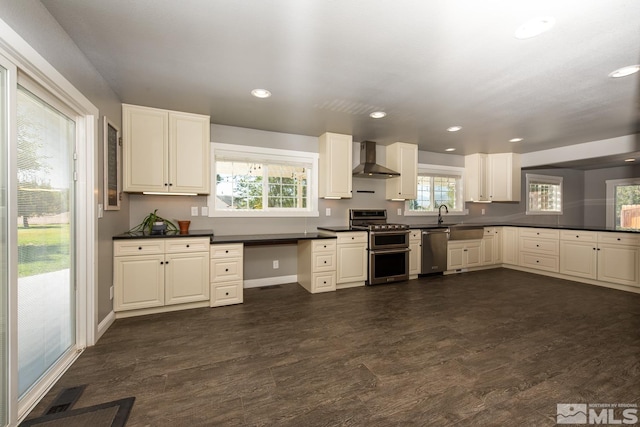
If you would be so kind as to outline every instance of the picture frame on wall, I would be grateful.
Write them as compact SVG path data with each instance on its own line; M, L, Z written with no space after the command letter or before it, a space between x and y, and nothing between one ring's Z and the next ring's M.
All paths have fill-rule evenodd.
M120 210L122 190L121 185L121 148L120 129L105 116L103 125L104 133L104 210Z

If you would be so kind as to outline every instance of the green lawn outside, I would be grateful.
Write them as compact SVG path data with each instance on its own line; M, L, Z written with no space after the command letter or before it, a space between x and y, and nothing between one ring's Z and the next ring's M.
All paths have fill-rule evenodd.
M50 272L62 270L70 267L70 260L69 251L70 245L69 224L49 224L47 225L32 225L28 228L18 227L18 277L25 277Z

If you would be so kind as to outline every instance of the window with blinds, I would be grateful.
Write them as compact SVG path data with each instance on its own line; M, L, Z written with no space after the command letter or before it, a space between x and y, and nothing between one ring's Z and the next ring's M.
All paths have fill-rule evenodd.
M527 203L526 214L549 214L562 215L562 188L563 178L556 176L526 174Z

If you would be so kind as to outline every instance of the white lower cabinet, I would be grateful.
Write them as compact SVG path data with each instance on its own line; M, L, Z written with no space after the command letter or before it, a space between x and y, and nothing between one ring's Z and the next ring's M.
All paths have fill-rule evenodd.
M337 246L337 273L336 288L338 289L359 286L364 286L367 278L367 244L368 232L341 232L336 234Z
M328 239L307 240L299 241L297 246L298 252L298 283L311 293L327 292L336 290L336 239L326 238Z
M518 265L519 261L518 257L519 253L518 246L518 228L514 227L502 227L502 263L510 265Z
M146 239L118 240L114 242L114 311L119 312L135 310L158 308L205 301L209 299L208 277L209 273L208 252L202 252L203 248L208 247L209 238L179 238L169 239ZM139 313L146 314L148 311Z
M478 267L482 265L481 249L482 245L482 240L470 240L466 241L457 241L448 243L448 251L447 270L454 270L472 267Z
M521 228L519 231L519 266L543 270L553 272L559 272L559 231L557 230L534 228Z
M621 233L598 233L597 258L597 276L598 280L617 284L640 287L639 268L639 236Z
M421 272L421 261L422 255L421 246L422 232L420 229L410 230L409 239L409 246L410 250L409 255L409 279L416 279Z
M235 243L233 244L214 244L210 246L210 306L213 307L243 303L243 243Z
M597 278L597 233L593 232L566 230L560 231L560 267L559 272L562 274L596 280Z
M482 242L482 265L494 265L502 263L502 227L485 227L484 236Z

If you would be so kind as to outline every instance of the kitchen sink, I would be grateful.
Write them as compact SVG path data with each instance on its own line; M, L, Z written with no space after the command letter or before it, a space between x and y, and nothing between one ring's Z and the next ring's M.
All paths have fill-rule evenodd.
M484 235L484 227L476 225L467 225L459 224L457 225L450 225L449 227L450 231L449 240L467 240L482 239Z

